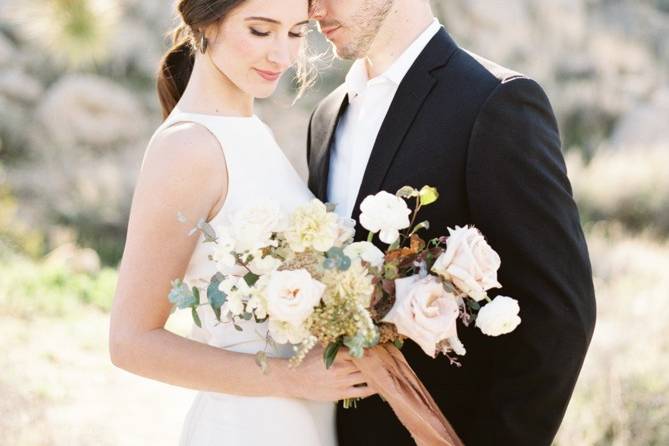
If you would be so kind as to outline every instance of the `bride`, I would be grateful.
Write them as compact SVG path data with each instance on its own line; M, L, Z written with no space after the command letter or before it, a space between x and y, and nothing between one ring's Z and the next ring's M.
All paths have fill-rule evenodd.
M181 445L248 445L335 446L335 400L369 396L374 393L348 355L341 353L329 371L322 365L322 350L314 349L299 368L289 370L287 358L292 352L292 348L269 348L268 373L264 374L256 364L254 354L266 348L266 327L249 322L240 333L229 323L219 323L208 305L198 307L203 327L194 327L193 340L179 336L164 329L171 307L167 297L172 279L181 277L191 285L214 274L207 246L187 231L194 225L184 225L177 216L185 216L190 223L202 218L215 226L253 201L271 200L289 211L313 197L281 151L267 126L254 114L254 99L272 95L282 74L298 61L308 20L309 0L180 0L177 6L183 23L174 31L175 45L164 58L158 80L158 91L165 119L148 144L133 199L126 242L110 323L110 356L116 366L145 377L199 391L185 421L181 439Z

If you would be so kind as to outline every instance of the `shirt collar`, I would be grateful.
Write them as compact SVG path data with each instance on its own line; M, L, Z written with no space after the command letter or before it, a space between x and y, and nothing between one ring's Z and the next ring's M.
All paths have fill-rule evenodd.
M438 32L442 28L439 21L436 17L425 31L407 48L379 78L383 78L398 86L402 81L411 67L430 41ZM369 81L366 67L363 59L358 59L352 65L346 77L345 82L347 90L349 94L349 100L353 99L366 90Z

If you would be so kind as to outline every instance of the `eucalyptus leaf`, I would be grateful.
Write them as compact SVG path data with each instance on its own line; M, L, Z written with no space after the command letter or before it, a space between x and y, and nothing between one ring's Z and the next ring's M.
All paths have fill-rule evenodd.
M266 352L262 351L258 351L255 356L255 360L257 365L260 367L263 374L266 374L268 369L267 355Z
M201 218L197 223L197 227L205 236L205 242L215 242L217 237L215 231L211 225Z
M235 323L233 323L234 328L238 331L242 332L243 330L243 328L237 324Z
M336 206L336 205L337 204L328 202L329 203L325 203L326 209L326 211L330 213L335 212Z
M191 306L191 311L193 319L196 325L201 328L202 326L202 324L199 316L197 312L197 310L195 306L193 306L192 308Z
M169 301L175 305L180 309L184 309L192 306L200 302L196 300L196 299L193 293L185 283L179 279L172 282L172 288L168 296Z
M219 289L220 281L214 280L213 279L207 289L207 297L209 302L211 306L214 310L219 310L220 314L220 308L224 305L227 300L227 295Z
M334 269L337 265L336 261L334 259L330 258L326 258L323 262L323 268L326 269Z
M326 255L329 260L331 260L325 268L330 269L336 266L339 270L344 271L348 270L351 265L351 260L344 252L342 248L338 247L333 247L327 251Z
M221 309L219 308L213 308L212 306L212 310L214 311L215 316L217 320L217 321L222 322L221 317Z
M404 345L404 341L400 339L396 339L393 343L398 349L402 349L403 345Z
M340 271L346 271L350 268L351 264L351 260L348 256L344 255L342 255L338 260L337 266Z

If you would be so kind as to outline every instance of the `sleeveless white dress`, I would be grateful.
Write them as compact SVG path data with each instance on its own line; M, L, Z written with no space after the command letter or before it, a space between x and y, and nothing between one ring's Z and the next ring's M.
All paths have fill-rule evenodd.
M180 441L180 446L336 446L335 403L271 397L249 397L209 392L198 392L185 420ZM235 211L254 203L269 200L279 204L287 212L313 198L308 188L279 147L270 129L257 117L227 117L183 112L176 108L156 132L180 122L190 122L205 126L218 140L224 153L228 174L228 192L223 207L209 222L214 228ZM210 306L204 305L197 308L203 327L193 326L191 338L222 349L255 355L259 350L266 350L267 325L249 321L239 321L244 331L237 331L232 324L218 322ZM198 243L190 261L184 279L190 286L196 286L204 279L208 279L217 271L208 258L212 244ZM289 357L292 353L292 346L281 346L275 349L269 348L266 354L273 357Z

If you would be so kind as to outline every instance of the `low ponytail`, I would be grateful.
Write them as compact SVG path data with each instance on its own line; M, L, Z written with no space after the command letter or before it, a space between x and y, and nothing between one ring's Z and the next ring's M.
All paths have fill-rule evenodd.
M173 31L172 36L173 45L165 55L161 61L157 79L157 89L159 98L161 105L163 118L166 118L171 112L183 94L187 85L193 69L195 58L192 47L191 42L186 25L182 24Z

